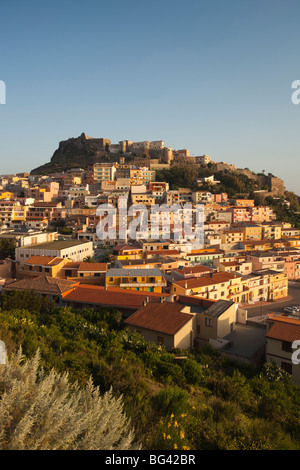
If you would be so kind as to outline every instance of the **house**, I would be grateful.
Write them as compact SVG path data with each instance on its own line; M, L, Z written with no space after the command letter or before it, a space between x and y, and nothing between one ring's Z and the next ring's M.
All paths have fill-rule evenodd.
M36 278L30 279L24 279L20 280L7 284L2 288L3 292L19 291L23 291L27 290L32 291L39 295L46 297L50 300L55 302L56 304L61 305L61 300L62 294L70 291L80 284L73 281L64 280L64 279L53 278L46 276L41 276Z
M97 286L91 285L79 284L68 292L62 294L62 305L80 309L85 308L109 307L114 308L121 312L126 317L131 315L143 306L149 303L160 303L162 298L166 295L139 291L131 291L118 288L107 288L103 286Z
M153 342L159 345L164 345L167 350L174 348L189 349L193 347L193 322L196 320L194 315L183 311L185 307L183 305L170 302L165 302L161 303L150 303L138 310L125 321L126 326L130 329L138 332L148 341Z
M22 268L17 270L17 277L25 279L31 279L35 277L39 277L43 275L50 277L58 277L62 270L65 265L69 260L67 259L50 256L32 256L24 262Z
M127 327L140 333L146 340L165 346L167 350L174 348L186 349L199 348L209 343L216 347L227 343L221 339L234 330L235 320L235 304L231 301L221 301L215 302L192 298L188 297L178 296L171 303L168 298L158 304L148 304L142 307L125 321Z
M165 278L160 269L130 269L114 268L108 270L106 276L106 287L120 287L126 289L161 293L167 285Z
M268 322L269 328L266 334L266 361L270 362L271 361L275 362L278 366L286 371L290 374L297 385L300 385L300 364L296 364L293 362L292 355L295 351L292 347L293 341L300 341L300 319L282 315L276 316L272 314L268 316Z
M88 284L105 285L105 278L107 270L107 263L81 262L75 263L68 261L63 267L60 278L61 277L69 279L77 280L81 283Z

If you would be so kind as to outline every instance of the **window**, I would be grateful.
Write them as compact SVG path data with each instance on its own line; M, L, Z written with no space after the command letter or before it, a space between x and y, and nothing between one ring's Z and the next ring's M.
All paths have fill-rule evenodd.
M292 374L292 364L290 363L285 362L281 362L281 368L290 374Z
M157 339L158 344L160 345L164 344L164 340L163 337L158 336Z
M288 352L292 352L291 343L287 341L282 341L282 351Z
M212 327L212 322L211 318L205 318L205 326L210 327Z

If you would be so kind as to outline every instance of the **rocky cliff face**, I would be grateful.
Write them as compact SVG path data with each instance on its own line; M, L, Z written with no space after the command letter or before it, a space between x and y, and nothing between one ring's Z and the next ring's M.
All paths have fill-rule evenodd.
M111 142L109 139L95 138L88 137L84 132L78 138L71 138L60 142L58 148L53 155L50 162L31 171L31 174L45 174L63 171L70 168L79 166L84 169L95 162L105 158Z

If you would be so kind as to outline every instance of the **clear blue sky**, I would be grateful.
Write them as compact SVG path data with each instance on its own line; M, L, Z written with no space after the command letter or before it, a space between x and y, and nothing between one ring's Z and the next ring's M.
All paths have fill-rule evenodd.
M0 174L28 170L49 161L60 140L78 136L83 132L93 137L105 137L116 143L120 140L164 140L168 147L188 148L193 155L209 154L214 161L225 161L257 171L265 170L283 178L288 189L300 194L299 172L300 166L300 107L291 103L291 83L300 78L299 46L300 42L300 0L154 0L150 2L133 0L40 1L1 0L0 51L0 79L7 83L7 105L0 105Z

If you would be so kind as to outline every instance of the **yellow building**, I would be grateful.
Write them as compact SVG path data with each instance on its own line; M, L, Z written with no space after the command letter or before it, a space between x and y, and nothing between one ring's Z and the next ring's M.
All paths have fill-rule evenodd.
M248 302L248 298L249 290L246 282L242 277L233 273L223 272L221 273L217 273L199 278L187 279L173 282L170 289L172 294L181 295L193 295L210 300L232 300L237 303L244 303Z
M15 195L14 197L14 193L10 192L0 192L0 199L7 199L11 200L14 199Z
M138 168L130 169L130 183L133 184L142 184L151 182L156 180L155 179L156 174L155 170L149 170L146 166L145 168L141 167L142 168Z
M65 264L71 261L70 259L67 259L50 256L32 256L24 262L24 266L19 271L19 277L26 279L31 279L36 277L45 276L54 278L60 275Z
M262 227L258 225L252 224L251 224L241 227L242 232L243 230L244 236L244 240L261 240L262 238Z
M227 244L238 243L244 240L244 234L242 230L227 230L225 229L221 231L221 243L223 244Z
M244 277L247 281L249 289L249 302L270 301L276 301L280 299L284 298L288 296L288 276L283 272L279 272L271 270L261 270Z
M167 285L165 278L162 273L159 269L127 269L117 268L108 270L106 276L106 287L119 287L124 289L142 291L154 292L158 293L162 293Z
M263 224L261 225L262 231L262 239L280 239L282 235L281 228L281 226L279 225L267 224Z

